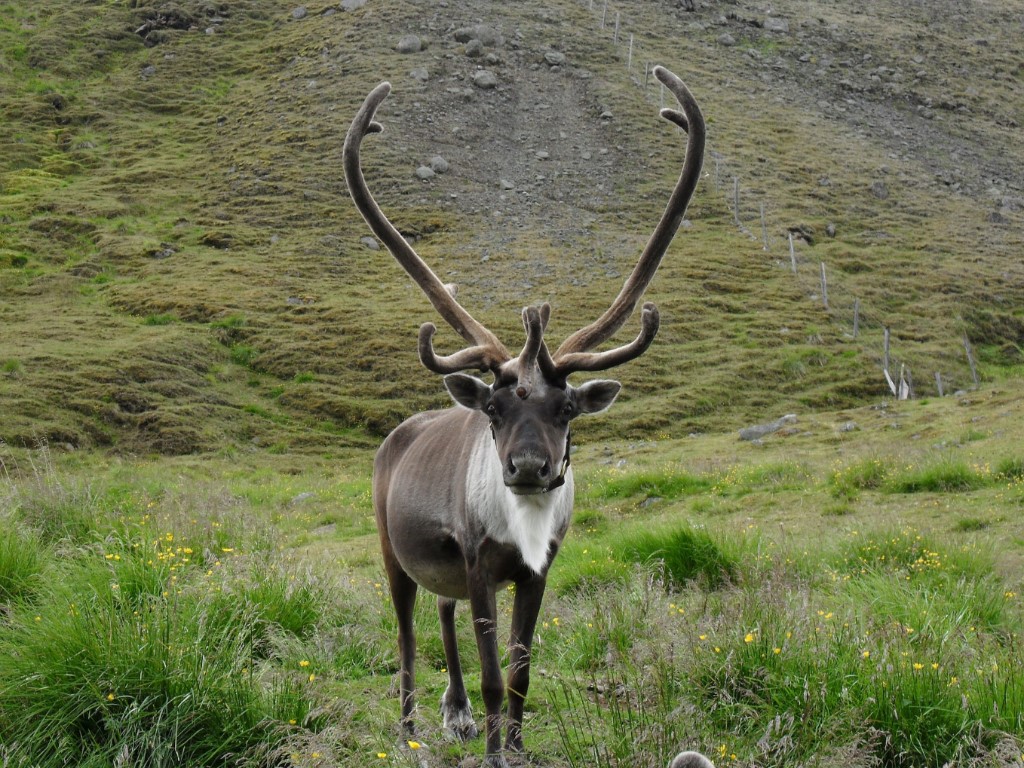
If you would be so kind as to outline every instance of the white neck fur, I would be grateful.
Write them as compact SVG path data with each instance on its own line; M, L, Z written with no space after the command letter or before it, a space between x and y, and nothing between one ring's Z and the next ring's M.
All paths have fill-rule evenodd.
M489 433L484 431L474 447L470 459L467 478L467 501L470 508L476 510L487 536L497 542L513 545L519 550L525 564L538 574L548 565L550 543L555 533L568 519L572 511L574 487L571 468L566 471L564 485L549 492L530 495L515 495L504 484L501 464Z

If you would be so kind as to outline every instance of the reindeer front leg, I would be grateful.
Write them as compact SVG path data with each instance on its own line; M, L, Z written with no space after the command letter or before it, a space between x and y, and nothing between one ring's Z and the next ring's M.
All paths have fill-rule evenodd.
M507 768L507 763L501 752L501 728L504 688L497 642L497 618L495 585L478 559L466 563L471 607L481 667L481 691L485 709L486 753L485 764L488 768Z
M508 681L508 731L505 746L506 750L522 752L523 748L522 727L524 704L530 680L531 646L546 584L545 576L533 575L530 579L516 583L516 589L509 644L510 658Z

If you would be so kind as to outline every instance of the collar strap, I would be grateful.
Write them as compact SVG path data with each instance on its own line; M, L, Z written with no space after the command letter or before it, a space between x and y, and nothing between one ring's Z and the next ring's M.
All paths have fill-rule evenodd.
M565 481L565 475L570 465L571 437L571 429L567 433L565 450L559 473L543 491L545 493L550 492L564 485ZM496 435L492 424L490 430L493 438L496 442Z
M544 492L550 492L564 485L565 481L565 475L569 467L570 463L571 435L571 429L567 433L565 451L559 474L546 488Z

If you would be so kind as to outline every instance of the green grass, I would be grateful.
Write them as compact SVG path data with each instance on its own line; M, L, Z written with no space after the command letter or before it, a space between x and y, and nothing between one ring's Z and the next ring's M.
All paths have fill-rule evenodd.
M686 527L668 529L660 531L647 529L628 534L618 539L615 548L619 556L626 561L656 567L670 585L681 585L695 580L711 590L727 582L738 573L739 554L734 547L724 547L705 530Z
M626 474L610 474L598 484L590 486L585 490L586 497L602 500L623 499L640 496L645 498L672 499L705 491L711 486L708 479L670 470L664 470L660 472L630 473Z
M33 534L16 530L4 530L0 537L0 604L10 605L32 600L44 583L48 561L51 554Z
M587 500L554 567L537 631L527 733L530 748L552 765L662 765L681 747L700 748L720 762L780 766L816 759L837 766L854 749L884 764L905 766L974 759L1024 739L1019 676L1020 582L1004 575L1015 553L1005 537L1014 520L999 515L1008 486L1003 480L976 488L973 516L988 526L954 531L962 491L901 494L879 487L842 502L848 513L829 517L819 513L832 499L834 463L826 449L780 445L786 459L757 452L737 461L732 435L669 445L610 477L580 457L577 469ZM238 466L239 457L100 468L89 458L43 451L18 460L5 453L4 517L9 534L0 552L0 577L8 619L0 628L0 735L14 758L44 766L61 764L77 747L83 760L106 766L122 753L156 764L182 754L194 765L217 765L230 750L243 764L260 765L280 754L299 764L377 765L381 751L404 761L391 742L398 704L390 692L396 667L395 624L379 563L369 501L368 456L352 467L285 454ZM436 608L426 595L418 604L420 739L455 763L479 752L480 742L439 748L435 703L446 683ZM685 490L646 507L630 503L648 489L672 450L700 450L705 459L732 455L728 470L701 473L704 491ZM917 520L931 527L889 526L877 499L922 505ZM459 640L475 708L479 712L476 652L464 608ZM712 500L703 520L685 524L673 517L697 498ZM955 504L936 528L935 497ZM513 598L504 591L497 602L504 627ZM891 462L898 474L934 460Z
M962 460L941 458L936 461L922 467L908 468L888 478L886 485L887 489L897 493L943 492L962 492L976 490L992 481L989 473Z

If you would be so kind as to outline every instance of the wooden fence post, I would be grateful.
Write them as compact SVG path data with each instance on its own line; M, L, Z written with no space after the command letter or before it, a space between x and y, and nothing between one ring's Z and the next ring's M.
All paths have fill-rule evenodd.
M939 397L944 397L944 387L942 377L940 372L936 371L935 376L936 385Z
M789 232L788 235L789 249L791 264L791 269L794 276L797 272L797 264L795 254L794 242L792 232Z
M763 250L768 252L769 248L768 235L766 222L764 202L760 202L760 210L763 245Z
M884 327L883 332L883 369L888 372L890 365L890 330L888 327Z
M963 341L975 388L979 387L979 380L975 361L971 344L965 331Z
M739 181L738 177L734 177L734 188L733 192L734 212L734 220L736 225L740 226L741 224L739 216Z
M855 299L854 308L853 333L853 338L856 339L858 335L859 329L859 311L860 303L859 298Z
M826 269L824 261L820 262L821 282L821 290L823 305L826 311L829 307L827 288Z

